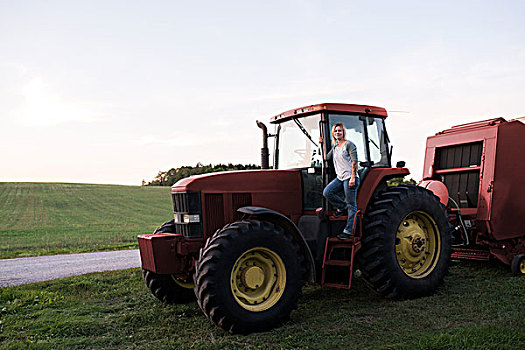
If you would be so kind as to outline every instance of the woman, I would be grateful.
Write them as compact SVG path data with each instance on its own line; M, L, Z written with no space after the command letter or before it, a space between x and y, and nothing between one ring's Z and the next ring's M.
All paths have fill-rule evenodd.
M356 145L346 139L346 132L343 123L336 123L332 128L331 134L334 141L334 146L327 156L327 159L333 159L335 170L337 176L324 189L323 194L326 199L336 207L336 213L333 215L337 217L343 214L345 209L347 209L348 217L347 223L342 233L336 236L340 239L348 239L352 237L352 231L354 223L354 217L357 210L356 201L357 188L359 184L359 179L357 173L358 162ZM345 200L339 195L344 191Z

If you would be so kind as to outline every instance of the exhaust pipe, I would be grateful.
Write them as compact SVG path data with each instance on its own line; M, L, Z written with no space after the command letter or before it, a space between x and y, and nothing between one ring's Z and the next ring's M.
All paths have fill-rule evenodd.
M263 137L263 146L261 149L261 168L264 169L269 169L269 158L268 141L268 137L267 128L265 124L259 121L256 121L258 127L262 129Z

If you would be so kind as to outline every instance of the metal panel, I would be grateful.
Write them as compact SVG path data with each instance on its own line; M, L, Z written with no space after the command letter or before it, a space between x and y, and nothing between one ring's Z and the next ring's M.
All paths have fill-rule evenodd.
M214 194L216 193L208 193L204 195L204 206L203 215L205 218L205 226L206 234L210 236L218 229L223 227L225 224L224 218L224 214L223 193Z
M479 175L479 169L478 171L474 171L459 173L446 174L442 175L443 183L446 185L449 192L449 196L462 208L476 208L478 201Z
M159 233L155 234L138 235L139 248L141 256L142 268L161 274L177 272L181 272L184 269L184 265L180 263L180 259L176 253L176 246L178 238L175 235L166 233Z
M480 176L481 152L483 144L482 140L476 142L436 148L436 156L439 160L435 166L435 172L442 175L442 180L447 187L450 197L458 204L460 208L477 208L478 202L478 195Z
M242 216L242 213L238 213L237 210L238 209L245 206L251 206L252 204L252 197L251 193L233 193L232 196L232 204L233 220L236 221L240 220Z
M521 237L525 237L525 157L522 152L525 148L525 124L518 121L501 124L498 129L497 144L493 182L489 188L492 194L491 222L494 238L500 240Z
M436 170L458 168L465 168L475 166L479 166L481 163L481 153L483 142L480 141L476 142L451 146L441 147L437 148L436 152L439 159L439 161L435 168Z
M225 222L231 222L235 216L230 211L233 206L233 193L252 193L252 205L268 208L279 212L291 218L295 224L302 213L302 197L300 172L296 170L255 170L253 171L237 171L205 174L183 179L172 187L172 192L201 191L202 195L204 226L205 238L209 234L213 234L216 229L223 226ZM207 205L222 200L222 210L217 202L209 210L218 210L222 217L229 217L228 221L215 222L207 223ZM208 199L212 203L205 204L206 198L211 195L218 195Z

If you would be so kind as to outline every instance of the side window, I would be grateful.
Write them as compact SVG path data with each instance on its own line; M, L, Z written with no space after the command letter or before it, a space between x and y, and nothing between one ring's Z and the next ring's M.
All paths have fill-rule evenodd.
M387 146L385 143L385 138L383 134L383 123L382 119L378 118L373 118L369 117L367 120L367 130L369 139L369 143L371 162L372 160L375 166L389 166L388 159Z

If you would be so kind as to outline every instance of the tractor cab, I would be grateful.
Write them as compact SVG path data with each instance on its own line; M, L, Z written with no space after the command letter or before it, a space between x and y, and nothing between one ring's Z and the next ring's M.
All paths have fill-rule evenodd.
M390 151L388 145L389 141L385 126L386 110L378 107L347 104L320 104L287 111L272 118L270 123L275 124L274 142L274 169L300 169L303 185L303 207L306 212L323 206L322 190L335 176L333 165L326 162L326 156L334 145L331 131L334 124L342 122L346 130L346 138L356 145L358 153L358 174L362 182L370 168L389 168L391 164Z

